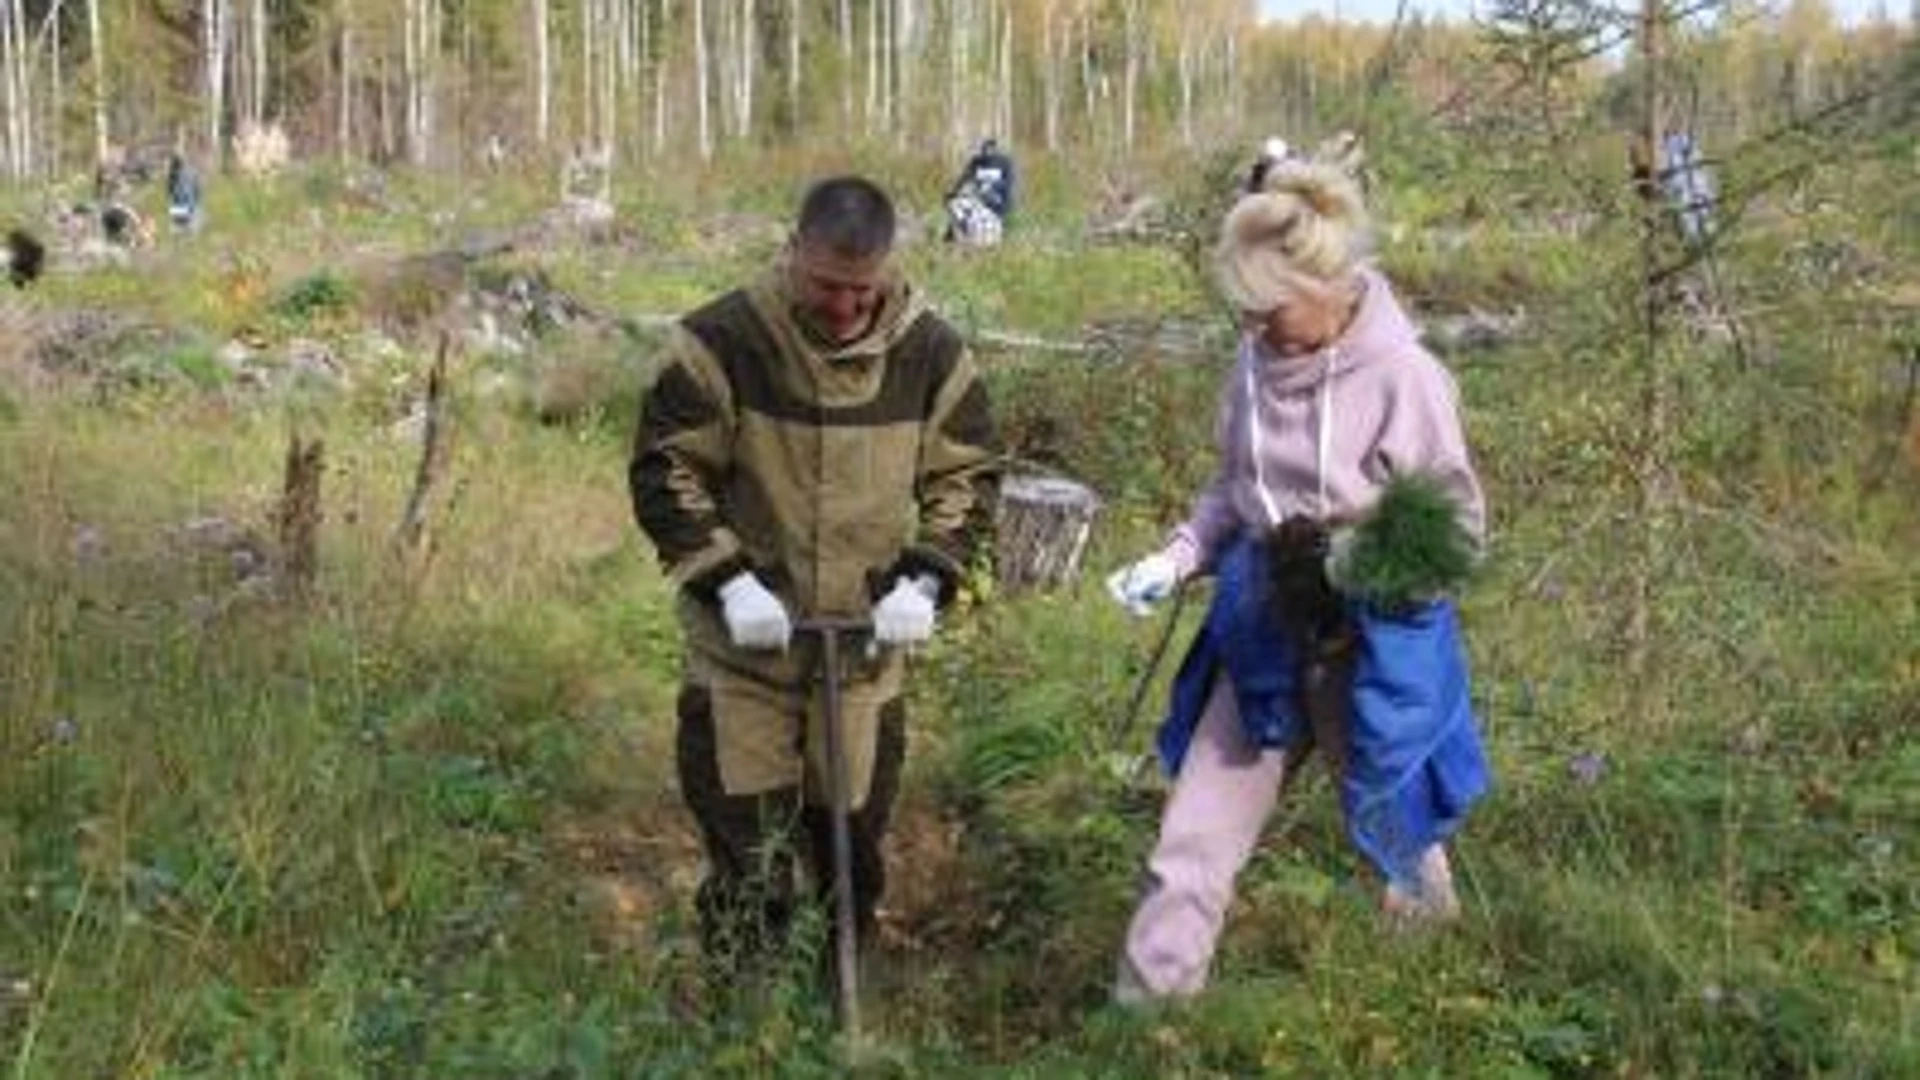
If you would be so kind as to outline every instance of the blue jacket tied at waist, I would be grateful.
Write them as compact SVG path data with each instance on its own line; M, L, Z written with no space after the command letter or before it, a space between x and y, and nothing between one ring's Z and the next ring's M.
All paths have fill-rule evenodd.
M1352 841L1390 882L1415 883L1420 855L1458 829L1470 807L1489 790L1490 777L1470 701L1467 669L1455 607L1441 599L1407 613L1387 614L1356 602L1349 607L1359 637L1351 693L1348 759L1343 770L1342 801ZM1309 730L1302 709L1297 651L1267 599L1266 562L1260 544L1245 536L1234 540L1220 558L1214 600L1174 682L1168 715L1158 734L1158 748L1169 774L1177 773L1203 712L1217 672L1224 672L1233 690L1246 737L1257 746L1278 749L1294 746Z

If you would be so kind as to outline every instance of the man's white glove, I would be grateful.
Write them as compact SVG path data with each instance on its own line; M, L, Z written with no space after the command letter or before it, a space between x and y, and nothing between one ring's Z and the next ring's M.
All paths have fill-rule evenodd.
M732 641L738 647L750 649L787 649L792 633L792 620L779 598L766 588L752 572L743 571L719 587L718 594L722 602L722 614Z
M1152 606L1172 595L1188 570L1168 549L1147 556L1117 571L1107 578L1107 587L1112 597L1136 617L1149 616Z
M925 574L910 578L903 575L873 609L874 636L877 643L896 646L924 643L931 637L935 627L936 601L939 591L939 582Z

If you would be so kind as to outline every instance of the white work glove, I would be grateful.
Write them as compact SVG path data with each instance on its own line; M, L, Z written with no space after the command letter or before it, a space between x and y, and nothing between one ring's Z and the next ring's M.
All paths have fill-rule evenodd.
M792 620L782 602L750 571L742 571L719 587L718 594L722 602L722 614L732 641L738 647L750 649L787 649L792 633Z
M1169 548L1149 555L1113 573L1107 580L1108 592L1134 616L1143 617L1149 615L1153 606L1171 595L1189 571Z
M873 609L874 639L879 644L897 646L923 643L931 637L934 630L939 582L932 577L924 574L910 578L903 575Z

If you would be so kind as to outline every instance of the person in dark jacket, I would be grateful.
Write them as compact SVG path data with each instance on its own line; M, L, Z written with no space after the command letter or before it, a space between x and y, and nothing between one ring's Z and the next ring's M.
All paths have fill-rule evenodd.
M986 138L965 165L945 197L950 216L946 239L981 246L992 246L1000 240L1014 207L1016 183L1015 167L1012 159L993 138Z
M166 182L170 221L176 231L192 231L198 228L201 218L202 195L198 178L179 152L170 155Z
M795 852L803 856L824 899L833 879L818 641L795 627L813 617L868 618L875 647L842 651L840 711L850 790L853 880L859 941L869 941L884 883L882 845L905 753L904 649L928 639L989 539L998 475L994 425L978 370L962 338L892 266L895 213L889 196L867 179L847 175L818 182L807 194L784 254L768 274L685 315L669 341L658 378L645 397L628 475L634 511L676 589L685 643L676 748L680 786L703 837L709 867L696 899L702 948L721 972L751 970L786 939L796 908Z

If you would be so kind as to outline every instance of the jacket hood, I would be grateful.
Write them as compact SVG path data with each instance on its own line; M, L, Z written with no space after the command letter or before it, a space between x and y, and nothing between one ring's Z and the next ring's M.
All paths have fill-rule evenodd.
M1264 391L1285 395L1314 390L1325 378L1336 378L1366 365L1391 361L1411 349L1420 349L1418 332L1400 305L1388 281L1373 268L1359 271L1365 288L1352 321L1333 342L1314 353L1285 358L1275 357L1251 335L1243 336L1243 353L1255 366L1255 376Z
M846 361L883 354L904 335L927 308L925 297L898 271L890 272L881 306L873 323L862 336L838 346L829 344L808 327L796 304L789 280L786 264L783 258L748 288L748 295L756 310L778 334L812 358L827 361Z

